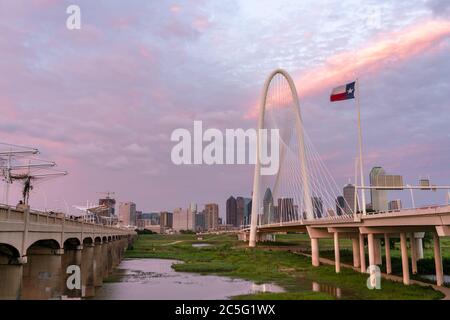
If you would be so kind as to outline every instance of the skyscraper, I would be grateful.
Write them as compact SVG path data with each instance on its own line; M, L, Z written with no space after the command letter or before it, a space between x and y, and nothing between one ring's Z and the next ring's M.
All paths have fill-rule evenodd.
M286 222L284 221L289 221L296 220L295 214L296 214L295 210L294 209L293 198L278 198L278 204L277 208L279 217L281 221Z
M173 224L173 216L171 212L161 212L160 215L160 223L161 227L166 229L171 228L172 228Z
M252 199L250 198L244 198L245 205L244 212L244 216L243 225L246 226L250 224L251 215L251 211Z
M343 196L338 196L336 200L336 213L339 217L340 216L344 213L345 213L345 200Z
M182 230L195 230L195 216L196 215L191 212L190 208L188 209L176 208L173 213L173 230L177 232L178 232Z
M347 184L343 189L343 196L345 204L343 208L344 208L344 213L347 214L353 214L355 209L355 195L356 189L354 185L352 184ZM356 203L356 209L358 212L359 208L358 203Z
M371 201L373 210L377 212L388 211L388 202L387 195L388 191L384 190L370 189L371 191ZM381 167L373 167L370 173L370 185L375 187L378 183L377 182L377 176L382 175L386 175L385 170Z
M263 214L261 218L261 224L266 224L270 222L272 220L274 211L274 206L272 193L270 188L267 188L264 195L263 202Z
M226 204L226 223L230 225L237 226L237 206L236 199L232 196L231 196L227 199Z
M321 218L323 215L323 202L321 198L319 197L312 197L312 202L314 218Z
M132 202L121 202L119 205L119 218L123 225L128 226L136 226L136 204Z
M205 225L206 229L216 229L219 223L219 209L218 204L212 203L208 203L210 204L205 204Z
M237 207L236 222L236 226L238 227L242 226L244 221L245 207L245 199L242 197L237 197L236 200Z
M205 225L205 214L204 210L195 214L195 229L198 233L199 232L206 230Z

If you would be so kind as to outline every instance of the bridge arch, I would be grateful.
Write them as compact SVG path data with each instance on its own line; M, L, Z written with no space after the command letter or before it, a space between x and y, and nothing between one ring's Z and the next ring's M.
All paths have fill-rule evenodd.
M266 107L269 89L276 76L281 76L287 83L292 100L291 106L295 119L295 126L297 138L299 155L301 163L302 187L305 210L307 218L311 218L313 215L310 187L308 179L308 171L304 138L304 131L302 117L301 117L299 100L296 87L292 78L284 69L277 69L270 74L267 78L264 85L260 102L258 124L258 130L264 129L265 116L266 112ZM260 203L261 198L259 185L260 185L261 166L260 159L261 140L258 133L256 148L256 161L254 174L253 187L252 208L249 246L253 247L256 246L256 236ZM276 178L278 180L279 169ZM280 153L283 154L283 149Z
M18 258L20 258L20 254L19 249L9 244L1 243L0 244L0 265L9 264L14 264L16 263Z
M84 237L83 240L83 244L92 244L94 243L94 239L92 237L88 236L89 237Z
M94 238L94 243L97 244L102 244L102 238L99 236L98 236Z
M71 237L73 238L68 238L65 240L63 245L64 249L73 249L81 245L81 243L80 239L76 237Z
M26 251L27 255L32 253L35 251L39 251L39 249L43 249L56 250L61 249L61 246L59 241L55 239L50 238L48 239L44 239L38 240L32 243L28 246Z

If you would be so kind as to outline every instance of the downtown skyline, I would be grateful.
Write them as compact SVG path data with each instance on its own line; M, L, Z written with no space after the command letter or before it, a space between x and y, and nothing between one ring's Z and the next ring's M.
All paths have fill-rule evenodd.
M450 181L450 147L448 95L450 88L448 52L450 48L450 5L444 1L384 2L376 20L370 6L358 6L358 1L323 1L325 9L310 2L285 1L275 4L269 1L220 3L203 1L191 5L167 1L148 4L132 1L125 6L116 1L93 3L77 1L82 11L82 28L71 32L65 28L67 2L36 0L30 4L20 1L0 4L0 72L10 75L0 81L0 130L3 142L32 146L42 150L42 157L57 161L58 168L69 171L69 175L38 185L31 195L31 205L52 207L52 201L65 199L71 205L93 201L106 189L115 190L117 201L134 201L147 211L157 211L184 206L194 200L199 203L215 202L220 204L219 212L224 216L226 199L232 194L251 195L253 165L174 166L170 159L170 133L177 128L192 129L193 120L201 120L209 128L256 128L255 113L264 79L271 70L282 66L291 73L297 86L306 130L339 185L344 186L353 175L353 165L357 150L356 112L353 103L329 104L328 99L331 88L359 76L361 83L361 103L366 180L372 167L379 166L402 175L412 185L423 175L429 175L436 185ZM346 7L356 8L358 15L346 11ZM435 196L429 192L422 198Z

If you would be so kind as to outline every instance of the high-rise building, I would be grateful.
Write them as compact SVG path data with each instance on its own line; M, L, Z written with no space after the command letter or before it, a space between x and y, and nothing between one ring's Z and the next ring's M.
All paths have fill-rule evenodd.
M343 189L343 196L345 205L344 206L344 210L343 210L345 214L353 214L355 209L355 195L356 189L354 185L352 184L347 184ZM358 212L359 208L358 203L356 203L356 209Z
M395 199L397 200L393 200L389 202L389 210L391 211L398 210L402 209L402 203L400 199Z
M128 226L136 226L136 204L132 202L123 202L119 203L119 218L123 225Z
M244 210L244 214L243 225L246 226L250 224L251 216L251 211L252 199L250 198L244 198L245 205Z
M232 196L231 196L227 199L226 204L226 222L228 225L237 226L237 206L236 199Z
M173 224L173 214L170 212L161 212L160 215L160 223L161 227L167 229L172 228Z
M190 209L188 209L176 208L173 212L173 225L172 229L177 232L178 232L182 230L188 231L186 230L195 230L195 214L192 213Z
M266 224L272 221L273 220L274 208L274 203L272 193L270 188L267 188L264 195L263 202L263 214L261 218L261 224Z
M338 196L336 200L336 213L339 217L340 216L344 213L345 213L345 200L343 196Z
M204 231L206 230L205 225L205 213L206 212L202 211L195 214L195 230L198 232Z
M236 225L234 226L238 227L242 226L244 222L245 208L245 200L244 198L239 196L239 197L236 198L237 209L236 220Z
M372 207L375 212L379 212L388 211L388 202L387 195L388 191L384 190L370 189ZM385 170L381 167L373 167L370 173L370 186L374 186L378 185L378 176L382 175L386 175Z
M323 202L321 198L319 197L312 197L312 202L314 218L322 218L323 214Z
M219 223L219 209L218 204L212 203L208 203L210 204L205 204L205 210L204 208L205 214L205 226L207 230L212 229L216 229Z
M190 203L190 205L189 209L191 213L196 214L197 212L197 204L195 203Z
M278 198L277 213L278 216L282 222L297 220L296 213L294 209L294 207L293 198Z

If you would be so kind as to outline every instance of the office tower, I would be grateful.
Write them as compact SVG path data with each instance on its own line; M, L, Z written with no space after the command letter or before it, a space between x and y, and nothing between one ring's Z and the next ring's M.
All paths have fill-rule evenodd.
M178 232L182 230L195 230L195 214L192 213L190 209L188 209L176 208L173 212L173 227L172 227L174 231Z
M375 212L380 212L388 210L388 201L387 196L388 190L383 190L371 189L371 199L372 207ZM382 167L373 167L370 173L370 186L376 186L381 184L378 181L378 176L385 176L386 174Z
M173 214L170 212L161 212L160 215L160 223L161 227L167 229L172 228L173 224Z
M277 211L277 215L280 219L280 222L290 221L295 220L295 213L293 201L293 198L279 198L278 200Z
M312 202L314 218L321 218L323 215L323 202L321 198L319 197L312 197Z
M119 205L119 218L123 225L128 226L136 226L136 204L132 202L121 202Z
M397 210L403 209L402 208L402 203L400 199L395 199L397 200L393 200L389 202L389 209L390 211Z
M218 204L212 203L208 203L210 204L205 204L205 210L204 208L205 214L205 226L207 230L214 229L216 229L219 223L219 211Z
M237 221L236 226L238 227L242 226L244 222L245 208L245 199L242 197L237 197L236 200L237 208L236 223Z
M226 204L226 223L233 226L237 226L237 206L236 199L232 196L231 196L227 199Z
M355 195L356 189L354 185L352 184L347 184L343 189L343 196L345 205L344 206L344 213L347 214L353 214L355 210ZM359 209L358 202L356 202L356 211L360 210Z
M244 218L243 225L246 226L250 224L251 216L251 207L252 199L250 198L244 198L245 203L244 212Z
M260 216L261 222L261 224L266 224L270 222L273 218L273 216L274 206L272 193L270 188L267 188L264 195L263 202L263 214L261 218Z
M196 215L195 213L195 229L197 232L201 232L206 230L205 225L205 214L204 210L200 212L199 211Z
M196 214L197 212L197 204L195 203L191 203L189 208L191 212L191 213Z
M343 196L338 196L336 200L336 213L339 217L340 216L344 213L345 213L345 200Z

